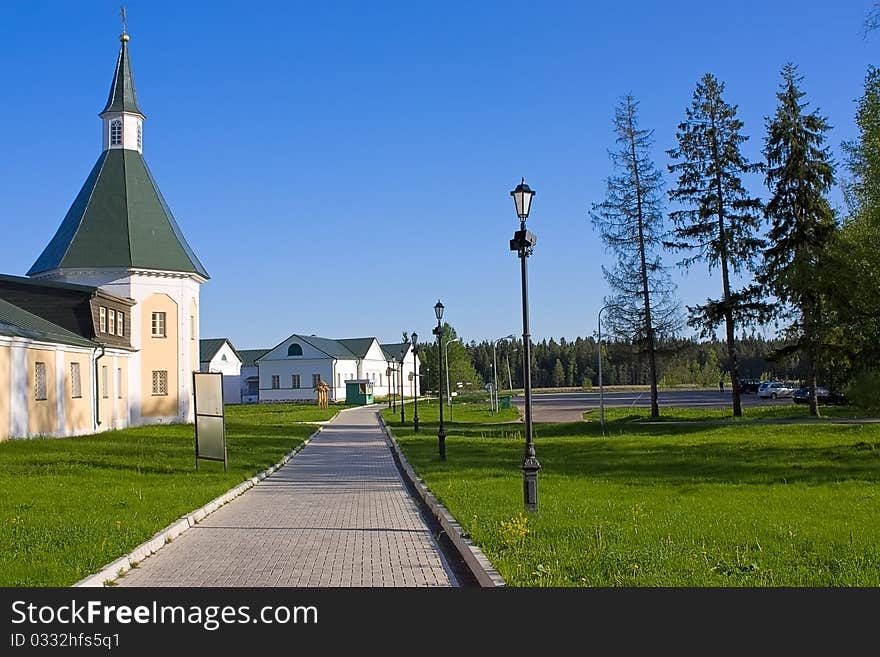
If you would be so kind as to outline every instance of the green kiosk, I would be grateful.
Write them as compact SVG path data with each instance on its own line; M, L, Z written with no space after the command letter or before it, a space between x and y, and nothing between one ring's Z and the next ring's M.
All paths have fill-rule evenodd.
M373 392L373 384L371 380L366 379L345 380L346 388L346 403L354 405L366 405L374 403Z

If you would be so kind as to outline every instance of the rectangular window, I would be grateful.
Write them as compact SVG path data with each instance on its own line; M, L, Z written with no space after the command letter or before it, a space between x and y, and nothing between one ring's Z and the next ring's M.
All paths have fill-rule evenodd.
M280 376L278 375L272 375L271 380L271 385L272 389L279 389L280 387Z
M101 333L106 333L107 329L107 316L106 318L107 308L102 306L99 309L99 328Z
M109 390L108 367L106 366L102 366L101 379L102 394L102 398L109 398Z
M313 374L312 377L312 384L313 388L318 386L318 385L320 381L320 374Z
M72 398L81 398L82 396L81 382L80 363L75 362L70 364L71 395Z
M299 389L300 387L300 375L296 374L295 374L293 375L292 376L292 383L291 387L295 389Z
M151 316L151 333L152 337L166 337L166 312L153 312Z
M114 309L110 309L108 319L108 333L112 335L116 333L116 322L115 324L116 313Z
M123 395L122 390L123 390L122 381L122 369L118 367L117 372L116 382L117 396L118 399L122 399Z
M380 373L378 375L379 385L381 388L382 384L382 374Z
M168 393L168 371L152 371L152 395L157 396L166 396Z
M196 340L196 326L195 317L194 315L190 315L190 335L192 340Z
M43 362L35 362L34 383L34 388L35 400L39 401L43 400L47 400L46 364Z
M117 336L124 337L124 313L120 312L117 312L116 323L117 323L116 330Z

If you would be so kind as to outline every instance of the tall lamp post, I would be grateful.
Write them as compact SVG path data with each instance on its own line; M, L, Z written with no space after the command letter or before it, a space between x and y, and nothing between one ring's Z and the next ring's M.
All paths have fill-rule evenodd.
M444 348L445 370L447 403L449 407L450 415L450 422L452 419L452 402L451 389L449 379L448 348L450 344L458 342L458 344L462 342L461 338L456 338L446 342Z
M497 343L502 340L513 339L516 337L512 334L499 338L493 341L493 367L494 389L494 404L495 412L499 412L498 397L498 383L496 347Z
M527 259L531 254L537 240L536 236L526 229L526 222L535 192L526 185L523 178L521 182L510 194L513 198L517 215L520 221L520 228L509 242L509 250L517 252L521 262L522 308L523 320L523 377L525 401L525 433L526 441L522 466L524 503L526 510L537 511L538 503L537 476L541 466L536 456L533 438L531 399L530 342L528 307Z
M405 408L404 397L405 393L404 384L404 379L403 372L404 374L405 349L405 342L401 349L398 373L398 379L400 386L400 402L401 424L405 424Z
M416 332L411 332L411 341L413 348L413 363L414 367L413 372L414 413L413 424L414 428L414 432L419 433L418 401L418 388L419 382L417 368L417 354L418 350L417 341L418 336Z
M597 321L598 327L598 374L600 401L600 425L604 428L605 421L604 416L604 396L603 389L602 366L602 343L601 320L602 312L610 308L614 307L614 304L607 304L599 310Z
M433 331L437 337L438 347L438 362L439 360L438 378L439 392L438 397L439 415L438 444L439 458L446 461L446 446L445 444L446 434L443 421L443 363L442 358L443 354L442 329L441 321L443 316L444 306L439 299L434 308L437 325ZM447 377L448 375L448 361L447 363Z

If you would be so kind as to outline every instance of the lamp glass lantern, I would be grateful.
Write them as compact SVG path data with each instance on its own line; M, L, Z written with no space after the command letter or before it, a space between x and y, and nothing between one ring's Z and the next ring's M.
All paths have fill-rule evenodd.
M521 182L510 194L513 198L518 218L523 222L528 218L530 211L530 207L535 193L524 181L524 176Z
M438 322L442 320L443 312L445 307L439 299L436 305L435 303L434 309L436 318Z

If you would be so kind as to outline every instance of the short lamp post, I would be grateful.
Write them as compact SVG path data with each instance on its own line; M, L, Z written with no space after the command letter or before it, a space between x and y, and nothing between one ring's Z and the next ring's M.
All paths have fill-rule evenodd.
M443 348L444 349L445 371L446 390L447 402L449 409L449 418L451 422L453 418L452 398L449 377L448 348L450 344L458 342L458 343L462 343L461 338L455 338L446 342Z
M523 477L523 493L525 510L538 511L538 501L537 477L541 466L536 456L533 438L531 395L530 338L529 327L527 266L527 259L531 254L537 240L536 236L526 229L526 221L530 212L530 207L535 193L523 180L510 194L513 198L517 215L520 221L520 228L509 242L510 250L516 252L521 261L522 312L523 318L523 372L525 419L525 436L526 440L522 465Z
M442 359L443 355L442 328L441 322L444 310L444 306L439 299L434 307L435 315L437 321L437 325L433 332L434 332L437 338L438 346L438 379L439 391L438 398L439 416L438 439L438 452L440 460L446 460L446 443L445 445L446 434L444 426L443 411L443 363Z
M414 404L414 415L413 420L414 432L419 433L419 422L418 409L419 383L417 359L418 347L417 342L418 336L416 332L412 332L411 337L411 342L413 349L413 382Z

